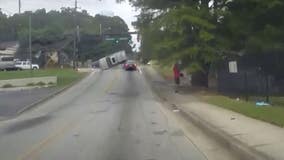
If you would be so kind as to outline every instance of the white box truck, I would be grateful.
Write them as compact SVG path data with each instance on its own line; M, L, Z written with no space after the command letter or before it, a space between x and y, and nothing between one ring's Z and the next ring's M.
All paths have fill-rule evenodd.
M126 52L124 51L118 51L120 52L116 52L110 55L100 59L99 62L99 67L102 69L107 69L117 65L120 64L124 63L127 59Z

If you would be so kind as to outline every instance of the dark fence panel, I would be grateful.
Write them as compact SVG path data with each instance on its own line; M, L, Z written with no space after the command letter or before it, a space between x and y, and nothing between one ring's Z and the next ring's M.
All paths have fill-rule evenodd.
M227 94L244 94L265 95L268 91L270 95L271 94L284 94L284 63L282 62L284 59L284 54L278 53L271 53L267 54L251 54L241 57L237 59L238 63L238 73L229 73L229 68L228 64L229 60L225 62L218 70L218 88L219 92Z

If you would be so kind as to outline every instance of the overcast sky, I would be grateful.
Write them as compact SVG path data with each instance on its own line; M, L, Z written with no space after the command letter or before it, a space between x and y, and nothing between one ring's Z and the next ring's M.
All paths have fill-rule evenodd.
M94 15L98 13L104 13L108 15L112 15L113 14L117 16L119 16L125 20L131 30L134 30L133 25L132 27L131 22L136 20L135 15L139 14L138 13L128 2L119 3L119 4L114 1L116 0L78 0L78 4L79 10L85 9L86 10L92 15ZM21 0L22 6L22 11L26 11L30 10L34 11L38 9L44 8L49 11L50 10L60 10L61 7L74 7L75 1L76 0ZM18 0L0 0L0 8L2 8L2 11L10 15L14 13L18 12Z

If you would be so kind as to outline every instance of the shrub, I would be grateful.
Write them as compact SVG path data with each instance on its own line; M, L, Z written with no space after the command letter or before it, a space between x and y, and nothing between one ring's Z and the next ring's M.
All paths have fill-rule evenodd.
M10 88L14 86L10 84L6 84L1 87L3 88Z
M38 82L36 85L42 86L47 85L43 82Z
M34 86L36 84L32 83L28 83L27 86Z
M52 86L56 84L52 82L50 82L49 81L48 85Z

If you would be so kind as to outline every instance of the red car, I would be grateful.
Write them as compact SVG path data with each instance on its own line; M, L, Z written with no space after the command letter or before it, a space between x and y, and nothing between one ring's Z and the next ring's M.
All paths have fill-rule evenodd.
M135 61L132 61L131 60L127 61L127 62L123 64L123 68L127 71L136 71L137 69L137 64L136 66Z

